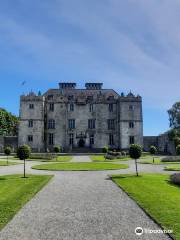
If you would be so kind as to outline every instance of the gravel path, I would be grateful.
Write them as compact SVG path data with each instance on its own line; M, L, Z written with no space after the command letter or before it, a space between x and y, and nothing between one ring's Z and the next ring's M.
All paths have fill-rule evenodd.
M134 171L134 162L129 160L130 168L121 170L92 172L53 172L55 176L48 185L43 188L31 201L27 203L13 219L0 233L0 240L130 240L139 239L134 232L135 227L141 227L151 229L160 229L130 198L106 176L110 173L125 173ZM22 173L22 166L16 164L15 166L3 167L0 168L0 175L5 174ZM163 166L157 165L138 164L140 171L147 172L162 172ZM165 240L170 239L165 234L143 234L140 239L159 240ZM44 173L52 174L52 172L32 170L30 167L38 162L28 162L27 165L27 173L46 174ZM76 157L78 161L80 157Z

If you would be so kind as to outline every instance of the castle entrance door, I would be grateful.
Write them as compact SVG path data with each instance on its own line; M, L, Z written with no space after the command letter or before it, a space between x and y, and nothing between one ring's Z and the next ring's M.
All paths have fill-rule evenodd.
M79 141L79 147L84 147L85 146L85 142L83 138L82 137Z

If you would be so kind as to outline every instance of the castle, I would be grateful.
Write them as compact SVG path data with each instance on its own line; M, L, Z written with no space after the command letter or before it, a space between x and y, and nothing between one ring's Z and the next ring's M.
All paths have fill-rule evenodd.
M86 83L84 89L80 89L76 88L76 83L71 83L61 82L58 89L50 89L42 95L40 93L37 95L32 92L26 96L22 95L20 98L20 118L18 138L18 145L27 144L32 147L32 151L37 152L52 151L55 146L61 146L66 151L71 151L74 149L89 149L89 151L100 151L105 146L118 149L128 149L130 144L137 143L143 145L143 128L142 105L142 98L131 93L124 95L124 93L119 94L112 89L104 89L102 83Z

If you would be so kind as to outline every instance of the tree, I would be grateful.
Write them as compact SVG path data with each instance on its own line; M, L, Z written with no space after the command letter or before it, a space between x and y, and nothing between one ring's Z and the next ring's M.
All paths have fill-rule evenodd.
M11 153L11 148L10 147L6 147L4 150L4 152L7 157L7 166L8 164L8 158Z
M109 149L107 148L109 147L105 146L102 148L102 151L103 153L107 153Z
M180 145L177 145L176 147L176 151L177 155L180 155Z
M149 151L151 155L154 155L157 153L157 148L155 146L151 146L150 149L150 151ZM153 157L153 164L154 162L154 156Z
M1 125L0 131L0 135L17 135L18 122L18 118L5 110L5 109L0 108L0 127Z
M56 154L56 160L57 162L58 154L59 152L60 154L61 148L62 147L56 146L54 147L54 151Z
M30 147L27 145L23 145L19 147L17 151L17 155L20 160L24 160L24 179L26 176L26 172L25 165L26 159L28 159L30 157L31 151Z
M174 142L176 148L179 144L180 146L180 137L176 136L176 138L175 136L173 140Z
M142 147L138 144L133 144L130 146L129 153L130 157L135 160L136 174L138 176L137 162L137 158L138 160L141 156L142 152Z

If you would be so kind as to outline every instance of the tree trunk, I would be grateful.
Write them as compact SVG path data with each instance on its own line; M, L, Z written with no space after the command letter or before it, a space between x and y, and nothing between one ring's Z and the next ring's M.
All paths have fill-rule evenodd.
M7 166L8 164L8 154L7 156Z
M26 177L25 166L25 158L24 161L24 179Z
M137 159L135 159L135 163L136 171L136 176L138 176L137 161Z
M154 162L154 156L153 158L153 164Z

